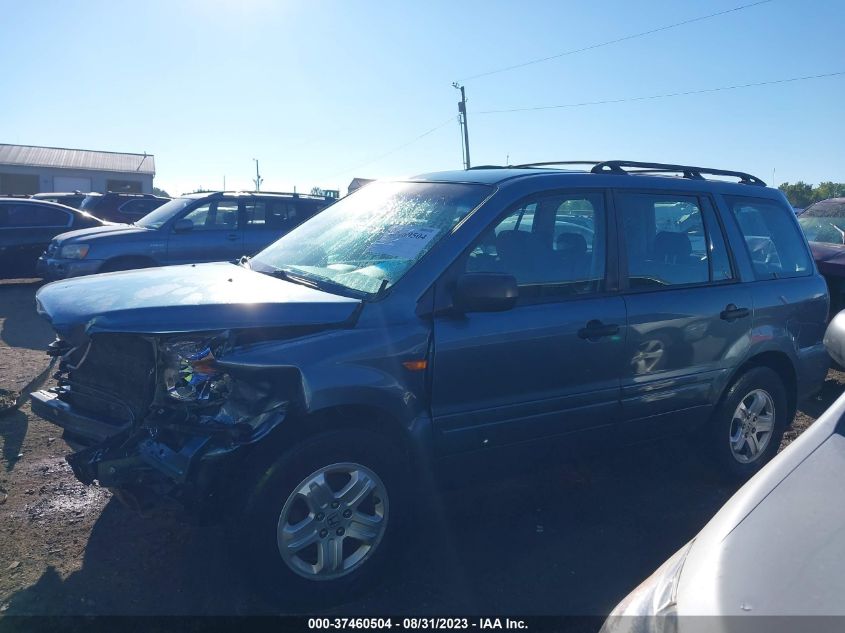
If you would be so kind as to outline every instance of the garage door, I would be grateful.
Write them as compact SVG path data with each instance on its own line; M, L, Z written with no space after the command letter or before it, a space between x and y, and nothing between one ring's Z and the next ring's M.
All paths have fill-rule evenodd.
M53 179L53 191L60 192L72 192L78 190L81 192L91 192L91 178L86 178L59 176L55 176Z

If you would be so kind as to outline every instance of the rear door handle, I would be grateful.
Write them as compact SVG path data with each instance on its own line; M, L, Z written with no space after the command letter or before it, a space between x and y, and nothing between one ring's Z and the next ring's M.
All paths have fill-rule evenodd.
M599 320L592 320L587 323L585 327L578 330L578 334L579 338L592 341L596 341L602 338L616 335L619 331L619 326L615 324L604 324Z
M229 234L227 237L228 240L233 241L240 239L240 236L237 234Z
M739 308L734 304L732 303L727 305L725 309L720 314L720 318L726 321L731 322L738 319L746 317L750 315L750 310L747 308Z

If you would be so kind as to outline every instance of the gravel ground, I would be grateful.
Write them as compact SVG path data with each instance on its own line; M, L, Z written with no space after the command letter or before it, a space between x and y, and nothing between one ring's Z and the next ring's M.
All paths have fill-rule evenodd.
M689 445L675 440L608 455L601 463L572 461L528 475L517 474L490 485L468 485L444 493L440 517L429 517L443 529L435 551L413 556L414 566L358 603L342 606L343 613L376 615L408 613L559 614L603 614L701 528L735 490L711 474L697 459L679 460L677 456L689 453ZM68 450L56 427L32 415L28 404L0 416L0 614L245 614L274 612L239 579L219 528L187 525L176 510L161 509L144 518L123 507L106 489L78 484L63 459ZM0 389L7 400L45 370L48 360L43 350L52 339L51 330L34 314L33 297L37 282L0 283ZM783 444L793 440L844 390L845 374L831 371L821 395L804 403Z

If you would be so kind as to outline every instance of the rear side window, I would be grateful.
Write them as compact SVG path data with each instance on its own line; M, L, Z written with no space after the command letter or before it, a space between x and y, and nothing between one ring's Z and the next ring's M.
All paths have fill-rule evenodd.
M697 196L688 195L623 192L617 197L623 225L623 237L626 249L629 286L633 289L645 289L669 286L699 284L729 280L733 277L721 229L707 206L703 205Z
M812 264L799 229L789 208L772 200L751 198L736 196L725 196L725 200L736 219L744 238L750 254L756 278L760 280L806 276L812 272Z
M147 199L135 199L127 202L120 206L119 210L121 213L137 215L145 215L160 206L157 200Z
M71 222L70 214L62 210L44 206L27 204L23 205L9 204L11 205L0 205L0 226L10 228L60 227L68 227Z
M102 195L89 195L84 198L81 203L79 208L91 212L93 212L102 200Z
M247 228L258 228L279 229L288 228L298 223L303 215L300 211L298 203L292 200L280 199L270 199L251 201L246 203Z

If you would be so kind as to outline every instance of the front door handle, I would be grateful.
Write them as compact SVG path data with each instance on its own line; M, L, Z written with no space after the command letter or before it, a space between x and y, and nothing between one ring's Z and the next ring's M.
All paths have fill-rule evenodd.
M579 338L593 341L597 341L603 337L615 336L619 331L619 326L615 324L605 324L600 321L595 319L588 322L585 327L578 330L578 334Z
M730 322L742 318L744 318L750 315L750 310L747 308L739 308L734 304L730 302L720 314L720 319Z
M229 234L227 237L227 239L231 241L235 241L239 239L241 237L237 234Z

